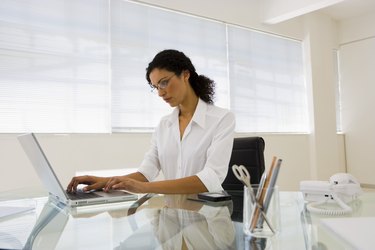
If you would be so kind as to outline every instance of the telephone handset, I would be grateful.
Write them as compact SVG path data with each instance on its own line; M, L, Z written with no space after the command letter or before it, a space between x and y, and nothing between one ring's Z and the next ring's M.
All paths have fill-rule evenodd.
M330 177L329 181L300 181L300 190L303 194L305 200L309 202L306 207L308 211L315 213L330 215L341 215L353 212L352 211L352 208L346 204L357 199L360 194L362 194L362 190L359 183L356 178L349 174L345 173L339 173ZM331 204L337 203L340 207L339 209Z

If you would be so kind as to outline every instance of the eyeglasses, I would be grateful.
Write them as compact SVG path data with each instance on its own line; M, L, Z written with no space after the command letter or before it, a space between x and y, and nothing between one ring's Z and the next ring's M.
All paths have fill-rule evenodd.
M161 90L165 89L168 85L170 80L176 75L174 73L173 75L166 79L160 80L157 85L154 85L150 83L150 86L152 90L150 91L154 92L156 90Z

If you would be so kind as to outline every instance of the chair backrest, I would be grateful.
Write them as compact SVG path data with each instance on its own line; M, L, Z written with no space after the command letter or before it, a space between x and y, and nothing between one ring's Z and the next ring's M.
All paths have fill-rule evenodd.
M229 164L229 168L227 176L222 185L224 190L243 190L243 185L234 175L232 171L232 165L242 165L246 167L251 177L251 184L259 184L262 175L265 170L264 153L265 143L262 137L246 137L242 138L235 138L234 141L231 158Z

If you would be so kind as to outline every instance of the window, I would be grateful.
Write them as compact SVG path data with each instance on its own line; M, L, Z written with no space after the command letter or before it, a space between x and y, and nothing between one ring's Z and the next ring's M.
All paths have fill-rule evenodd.
M54 0L45 1L41 0L26 1L2 0L0 10L0 132L7 133L13 133L30 131L37 132L110 132L109 51L108 1L99 0L78 0L74 1Z
M171 48L183 51L193 62L198 73L212 78L217 84L217 95L216 104L228 107L227 55L226 50L226 27L221 23L164 10L145 6L121 0L113 0L111 4L111 31L112 63L112 127L114 131L144 128L152 128L156 126L162 116L171 112L171 108L156 94L151 92L145 78L145 69L156 53L162 50Z
M337 133L341 133L342 131L342 124L341 115L342 111L341 102L341 87L339 75L339 51L337 50L333 50L334 73L335 80L334 78L335 84L336 89L335 94L336 100L335 98L336 108L336 131Z
M216 82L216 105L231 109L236 115L238 132L308 132L306 93L303 71L302 50L300 42L215 21L123 0L35 0L31 3L26 0L2 0L0 10L0 132L7 133L27 132L98 133L117 131L149 130L154 128L162 116L171 112L171 108L150 90L145 78L145 69L156 53L164 49L174 48L183 51L191 58L198 72L211 78Z
M308 125L306 91L303 70L302 47L301 42L296 41L233 26L228 26L228 37L230 93L231 109L236 114L236 132L308 132Z

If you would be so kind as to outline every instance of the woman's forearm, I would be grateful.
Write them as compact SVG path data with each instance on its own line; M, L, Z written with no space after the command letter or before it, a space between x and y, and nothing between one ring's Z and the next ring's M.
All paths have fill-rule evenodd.
M168 180L152 182L144 183L146 193L172 194L194 194L208 191L203 183L198 177L194 175L195 176L191 176L173 180Z
M208 191L202 181L196 176L191 176L173 180L167 180L150 182L146 179L144 175L139 172L136 172L131 174L122 176L117 176L110 178L106 184L105 183L104 191L108 192L112 189L121 189L136 193L146 193L169 194L194 194Z
M122 176L125 177L129 178L142 182L148 182L147 178L141 173L139 172L135 172L127 175Z

